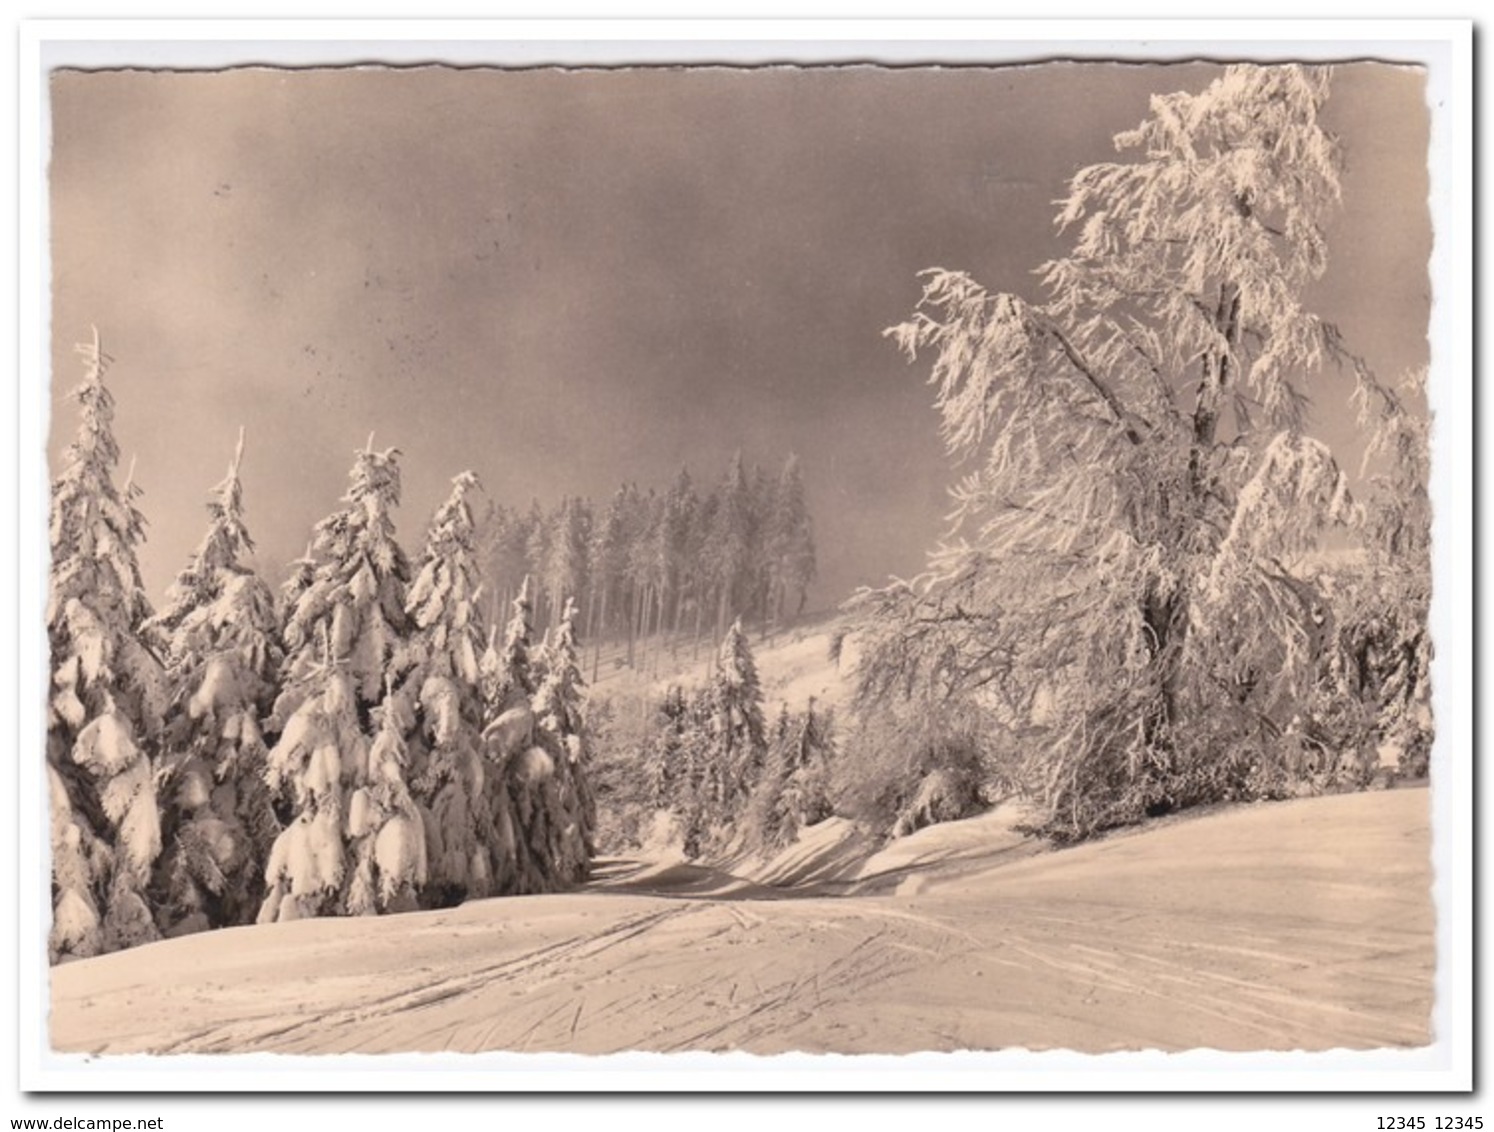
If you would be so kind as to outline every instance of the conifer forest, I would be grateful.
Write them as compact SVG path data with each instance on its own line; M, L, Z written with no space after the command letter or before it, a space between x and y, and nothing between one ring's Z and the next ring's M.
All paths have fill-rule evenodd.
M1425 112L1419 72L1382 63L1058 64L999 70L450 71L58 72L53 79L54 334L45 756L54 1045L97 1052L727 1049L858 1053L971 1048L1359 1048L1424 1044L1432 1006L1427 795L1435 790ZM274 997L277 965L353 988L274 1018L225 985L184 1023L111 1005L106 976L137 955L183 970L241 955L243 987ZM1072 977L1091 987L1092 1023L1051 1010ZM546 996L542 1006L496 996L508 979ZM1337 901L1338 868L1364 889L1359 905ZM735 112L754 138L710 125ZM1327 981L1294 973L1358 964Z

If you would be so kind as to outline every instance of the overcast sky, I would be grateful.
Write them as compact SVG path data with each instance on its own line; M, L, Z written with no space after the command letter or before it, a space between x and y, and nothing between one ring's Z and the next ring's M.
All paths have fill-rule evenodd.
M710 483L736 450L775 469L791 450L801 455L817 526L822 581L812 603L831 605L857 586L917 572L941 528L953 472L942 450L924 368L909 367L879 331L905 317L918 297L917 270L932 265L968 270L990 288L1035 294L1031 269L1057 253L1052 205L1076 169L1112 155L1109 137L1143 119L1151 92L1202 88L1215 67L1051 64L987 69L664 69L603 71L379 70L58 73L52 81L53 470L76 425L63 396L81 371L71 348L97 324L110 354L124 463L135 457L150 533L141 564L156 599L202 535L208 490L222 477L240 424L248 429L244 492L261 565L273 583L342 494L353 455L370 433L405 452L401 538L413 552L455 473L474 468L494 499L516 505L578 493L604 499L624 479L664 487L682 462ZM1418 71L1362 63L1338 69L1326 117L1345 150L1344 206L1330 229L1331 267L1314 301L1384 376L1427 361L1427 119ZM1346 377L1315 385L1322 433L1351 442Z

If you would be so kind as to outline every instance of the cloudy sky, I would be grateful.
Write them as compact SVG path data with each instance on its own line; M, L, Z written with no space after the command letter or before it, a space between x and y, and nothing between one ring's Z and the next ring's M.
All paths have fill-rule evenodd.
M579 493L604 498L623 480L663 486L681 464L714 481L734 451L775 468L791 450L802 458L817 524L822 579L813 604L831 605L857 586L917 572L940 530L953 470L943 454L924 370L908 366L879 331L906 316L918 296L917 270L934 265L968 270L990 288L1034 293L1031 268L1058 253L1052 205L1075 170L1112 154L1109 137L1143 119L1151 92L1202 88L1214 67L1060 64L1000 68L647 69L604 71L381 69L57 73L52 80L53 411L49 447L54 469L75 425L64 395L80 371L71 347L97 325L110 355L124 461L134 456L151 533L141 563L157 597L201 536L206 495L225 469L239 426L248 429L244 490L261 566L274 582L343 492L352 455L369 437L404 451L403 541L413 550L454 473L473 467L495 499L517 505ZM1423 81L1416 71L1361 63L1339 68L1326 116L1345 151L1344 205L1330 229L1332 263L1314 301L1384 375L1426 362L1429 233ZM1344 377L1315 386L1322 432L1352 443Z

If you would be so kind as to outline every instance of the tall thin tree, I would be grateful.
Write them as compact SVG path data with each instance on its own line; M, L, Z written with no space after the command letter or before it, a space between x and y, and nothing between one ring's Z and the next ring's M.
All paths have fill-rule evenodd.
M46 617L51 660L46 760L51 801L53 917L48 949L52 961L95 955L158 937L145 894L161 844L153 760L166 710L167 690L162 665L140 632L151 611L142 586L136 550L144 535L144 518L135 506L133 476L119 489L112 478L120 454L113 434L114 400L104 380L110 362L95 328L91 341L76 347L86 366L84 378L69 394L79 413L78 431L53 486L50 527L51 573Z

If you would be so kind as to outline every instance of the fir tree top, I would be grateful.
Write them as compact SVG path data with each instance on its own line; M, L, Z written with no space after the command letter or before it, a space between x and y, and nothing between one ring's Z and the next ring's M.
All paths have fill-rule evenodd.
M534 690L529 652L532 636L529 588L530 578L526 576L512 604L512 614L506 627L502 646L497 646L496 633L490 634L489 646L480 662L483 693L490 710L497 713L512 705L506 702L515 697L531 698Z
M359 692L366 704L377 700L391 662L402 668L400 656L406 623L405 588L409 575L408 560L396 540L392 512L400 498L399 449L375 452L370 442L356 457L343 507L316 525L310 557L317 561L313 579L297 597L286 618L286 645L297 657L295 667L305 673L321 662L350 663ZM315 657L319 642L325 642L326 657Z
M534 697L534 711L542 726L547 726L560 735L580 734L581 726L581 702L585 681L580 667L575 636L574 621L577 612L574 599L567 599L560 621L553 636L544 646L542 659L545 676Z
M141 578L135 547L144 539L144 519L131 501L139 492L131 477L122 490L115 487L112 475L119 451L112 434L113 400L103 381L110 359L103 351L95 328L91 342L77 346L86 366L85 378L70 394L79 408L79 427L61 475L54 481L50 533L52 567L47 619L54 666L54 715L79 728L90 715L123 707L147 733L158 725L165 708L165 690L159 661L137 631L152 612Z
M765 727L762 708L762 697L756 665L739 617L729 629L718 652L716 682L719 707L728 715L730 731L744 731L750 748L761 749L765 742Z
M245 525L240 471L244 450L244 432L241 428L233 458L226 476L213 490L213 496L207 505L210 518L207 532L186 566L178 575L167 596L167 606L150 624L169 633L178 629L189 614L219 597L225 588L224 574L235 576L249 573L240 558L253 551L254 545Z
M68 395L79 408L77 436L67 450L62 474L54 481L50 536L53 565L53 600L48 622L55 621L69 595L84 596L94 608L116 607L123 626L132 630L151 613L134 550L144 541L145 519L132 502L140 493L131 475L122 489L115 487L112 475L120 454L113 434L114 400L103 380L112 359L102 349L96 327L90 342L75 346L85 363L85 377Z
M416 576L407 596L407 611L413 622L412 659L425 667L425 676L457 676L470 687L478 684L484 635L477 601L481 587L479 564L477 560L477 526L468 495L481 487L476 475L468 470L454 477L452 493L433 518Z

